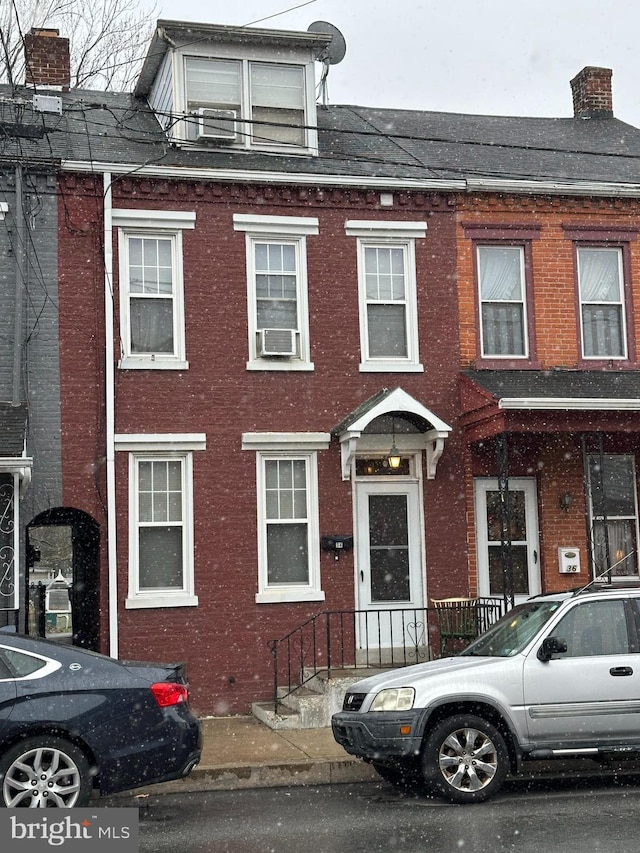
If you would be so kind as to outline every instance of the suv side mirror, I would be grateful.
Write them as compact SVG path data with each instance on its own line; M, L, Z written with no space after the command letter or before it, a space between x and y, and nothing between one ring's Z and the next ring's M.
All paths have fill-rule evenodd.
M553 655L567 652L567 644L565 639L554 637L546 637L538 650L537 655L538 659L543 662L547 662L551 659Z

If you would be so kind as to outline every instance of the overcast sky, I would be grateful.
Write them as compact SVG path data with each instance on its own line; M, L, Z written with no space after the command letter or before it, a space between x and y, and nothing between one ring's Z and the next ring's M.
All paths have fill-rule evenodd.
M313 21L329 21L341 31L348 47L343 62L332 67L328 81L328 101L332 103L499 115L571 117L572 111L570 80L586 65L613 68L613 100L615 117L640 127L640 2L636 0L409 0L318 0L305 4L291 0L158 0L161 18L242 26L267 17L256 26L305 31Z

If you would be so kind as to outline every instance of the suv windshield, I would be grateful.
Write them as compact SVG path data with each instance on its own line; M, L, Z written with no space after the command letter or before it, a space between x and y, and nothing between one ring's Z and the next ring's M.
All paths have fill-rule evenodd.
M560 606L562 602L555 600L549 600L524 603L513 608L461 653L462 656L488 656L507 657L518 653L525 647Z

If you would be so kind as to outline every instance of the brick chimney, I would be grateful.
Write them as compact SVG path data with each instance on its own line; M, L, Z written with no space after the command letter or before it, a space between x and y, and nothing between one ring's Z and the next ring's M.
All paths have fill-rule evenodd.
M24 36L25 62L25 84L43 87L56 87L68 90L70 83L70 66L69 39L59 37L59 31L55 29L33 28Z
M585 67L571 82L573 98L574 118L613 118L612 92L611 83L612 73L611 69L596 67Z

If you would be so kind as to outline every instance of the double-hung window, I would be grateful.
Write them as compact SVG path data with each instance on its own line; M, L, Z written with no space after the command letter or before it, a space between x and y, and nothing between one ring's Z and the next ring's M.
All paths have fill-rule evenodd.
M346 235L358 238L357 248L360 313L361 371L422 371L422 366L419 362L415 238L426 237L426 222L346 221Z
M625 576L636 576L638 572L638 517L635 461L633 456L604 454L595 454L588 457L589 506L591 522L592 549L596 575L600 575L610 568L612 577Z
M308 90L313 91L313 78L309 76L311 68L301 64L252 61L247 59L225 59L190 56L185 58L184 70L186 111L189 116L187 123L187 139L204 143L214 140L243 147L307 148L315 143L316 134L309 129L314 106L309 99Z
M582 336L582 354L584 359L625 359L627 355L627 344L624 291L623 258L621 248L578 246L577 251L577 263L580 306L580 320Z
M198 603L194 588L193 503L193 450L205 449L205 437L199 435L177 436L132 436L118 435L115 442L116 450L129 450L129 587L126 608L192 606Z
M243 439L243 450L256 450L258 529L258 591L256 598L257 603L323 600L320 582L317 461L317 450L328 447L330 437L325 434L244 434Z
M246 232L247 291L248 313L249 350L248 369L275 370L311 370L308 311L306 236L318 234L318 222L317 218L268 216L236 214L234 218L234 229Z
M480 331L482 358L522 358L528 356L525 278L524 247L505 245L477 245L477 263L480 310Z
M187 367L185 348L183 271L182 262L182 229L195 226L195 214L179 212L128 210L113 210L113 223L119 227L120 289L120 326L122 357L119 365L123 368L167 369L183 369Z

